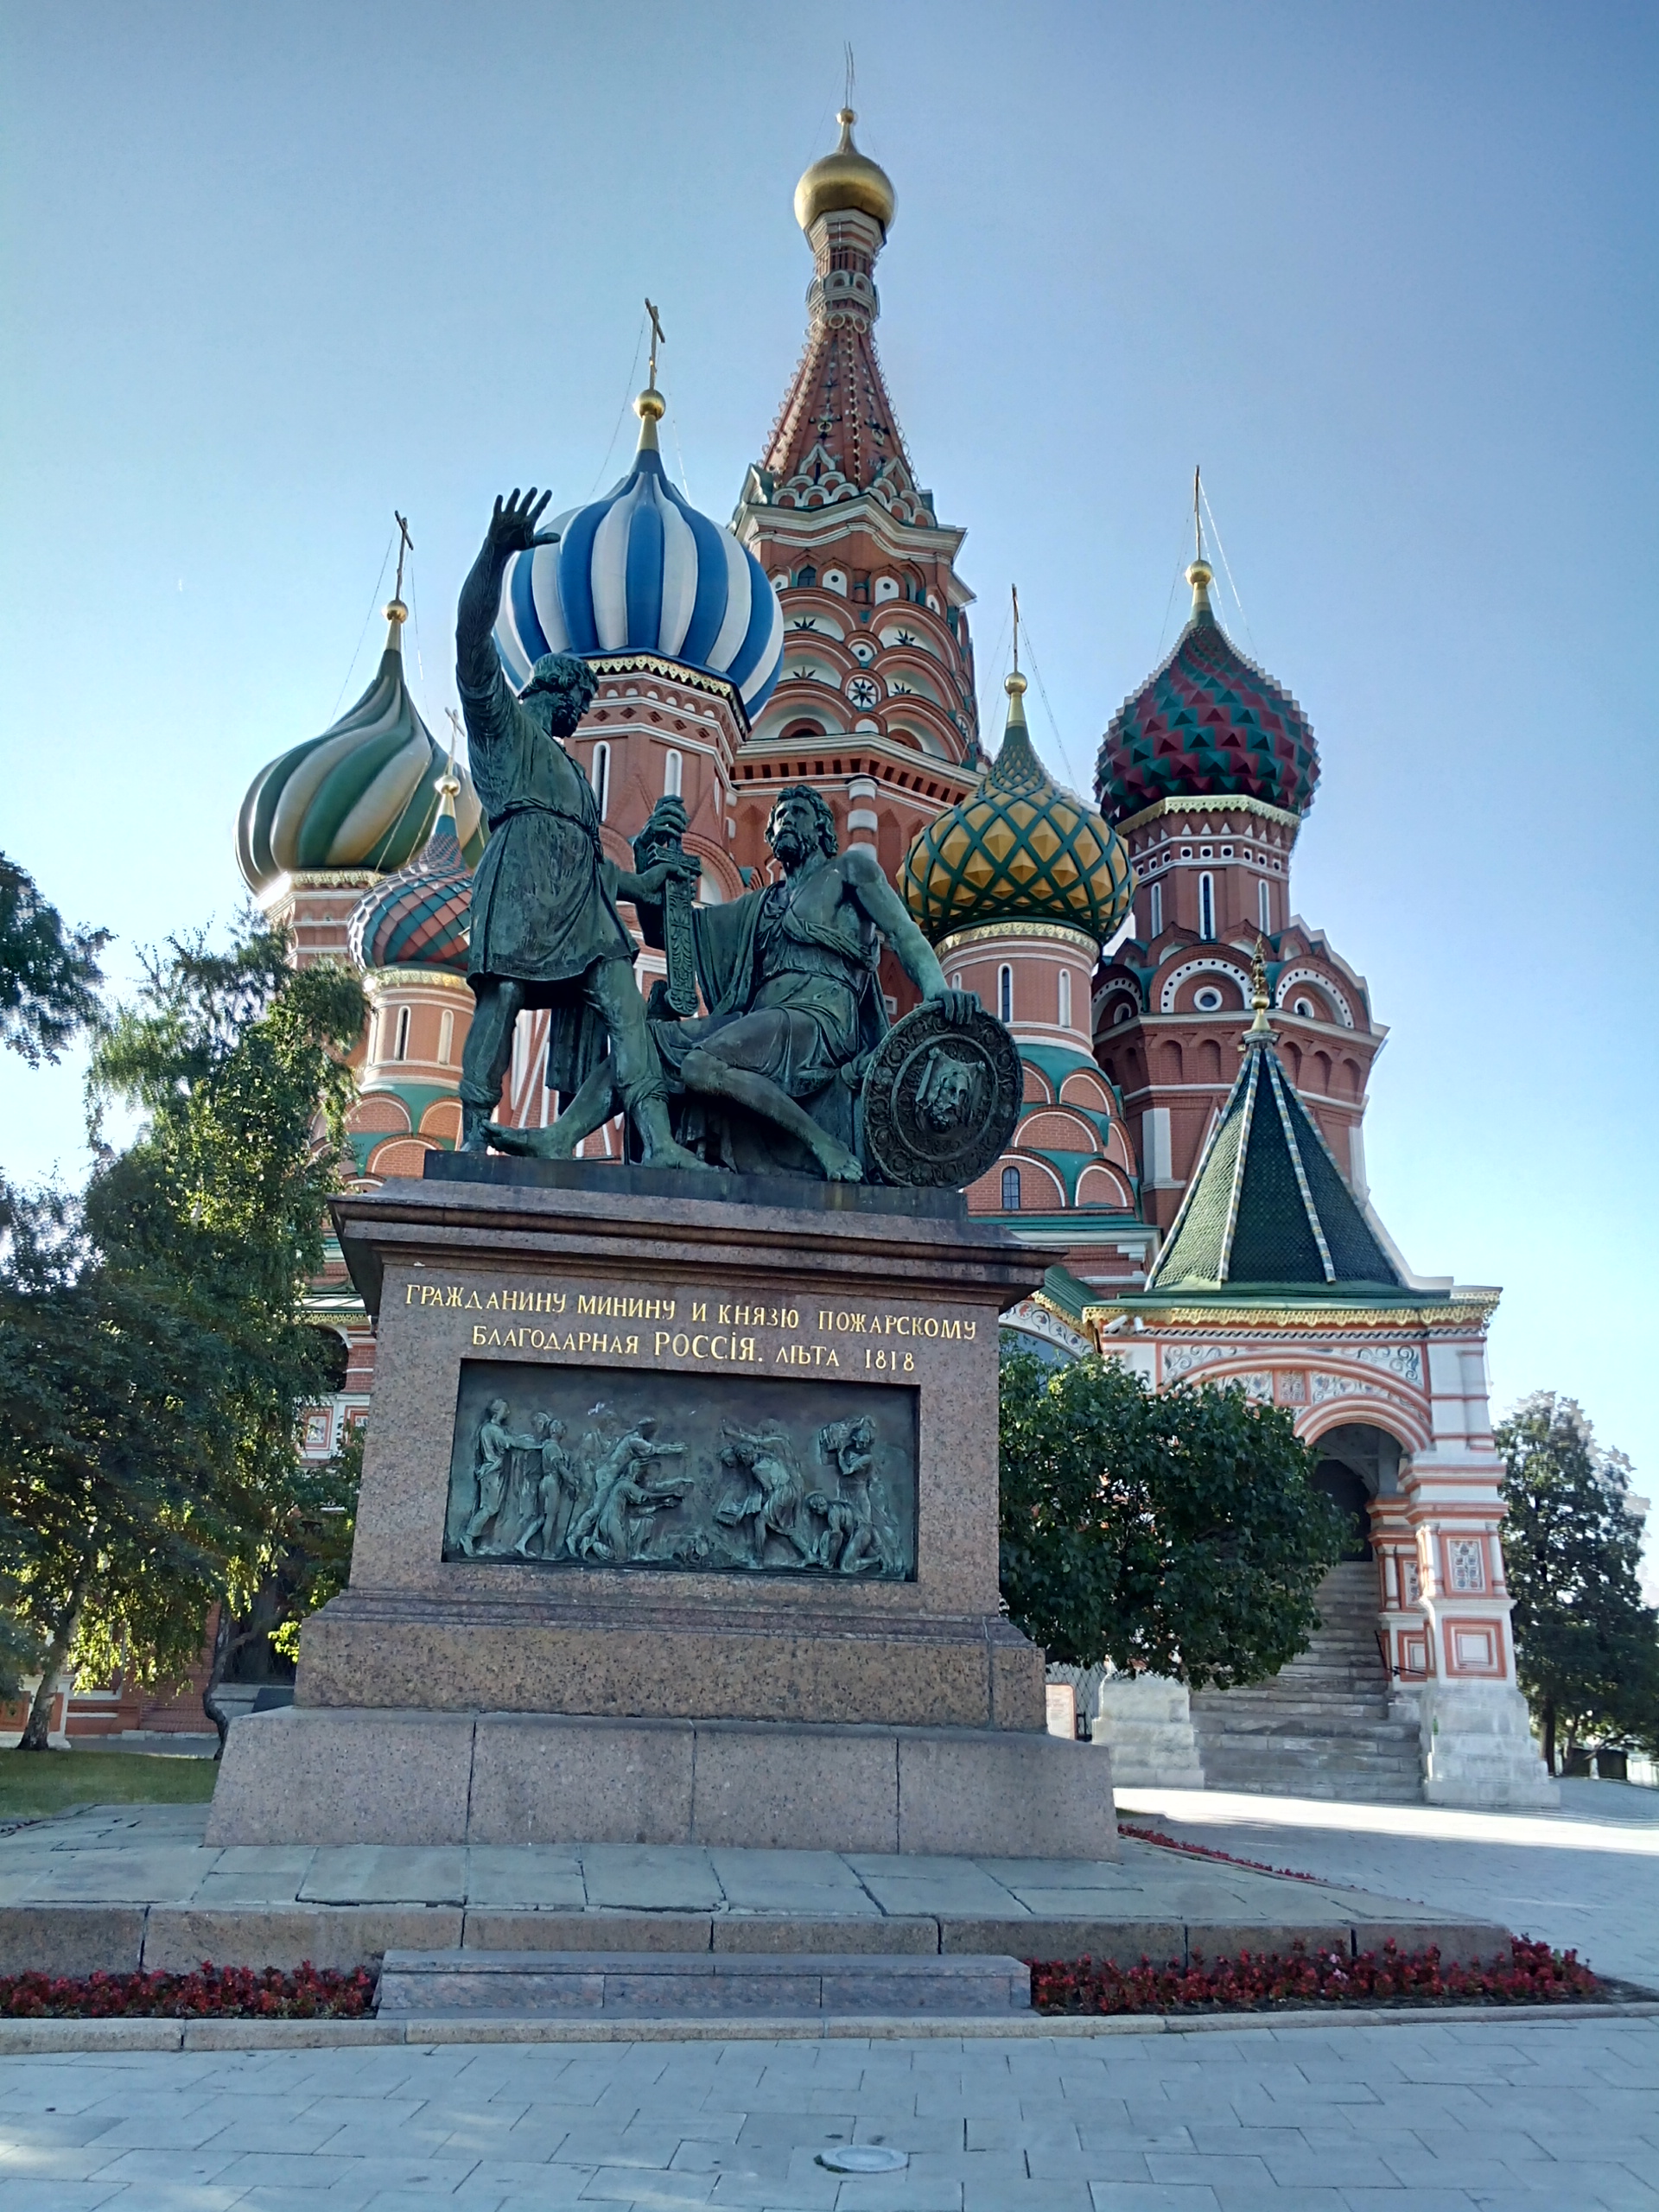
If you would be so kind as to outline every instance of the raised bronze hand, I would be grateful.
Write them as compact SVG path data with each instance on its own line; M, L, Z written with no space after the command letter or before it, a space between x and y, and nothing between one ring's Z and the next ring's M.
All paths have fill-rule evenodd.
M537 527L552 497L550 491L538 494L533 486L523 495L516 486L505 500L498 495L487 533L487 543L497 556L518 553L559 542L560 532L538 531Z

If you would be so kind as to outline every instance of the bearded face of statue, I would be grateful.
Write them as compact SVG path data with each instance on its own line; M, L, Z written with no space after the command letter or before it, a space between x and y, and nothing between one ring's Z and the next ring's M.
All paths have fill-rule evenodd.
M544 654L533 666L529 681L520 696L520 703L544 734L564 739L574 733L596 692L596 679L589 665L577 655Z
M798 788L780 798L772 810L767 823L767 838L773 854L787 874L794 871L816 850L832 855L838 848L833 819L826 804L806 788Z

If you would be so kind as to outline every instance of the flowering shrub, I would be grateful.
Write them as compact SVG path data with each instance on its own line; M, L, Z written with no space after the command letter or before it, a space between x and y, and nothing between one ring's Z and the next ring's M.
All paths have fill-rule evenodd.
M315 1969L307 1962L296 1971L214 1967L207 1962L189 1974L94 1974L86 1977L57 1978L36 1972L0 1976L0 2018L91 2018L151 2017L179 2018L359 2018L370 2012L375 1978L363 1967L349 1973Z
M1443 1964L1438 1947L1404 1955L1392 1943L1358 1956L1295 1944L1288 1955L1241 1953L1237 1958L1208 1962L1194 1952L1191 1965L1155 1967L1146 1958L1129 1969L1090 1960L1031 1961L1033 2009L1053 2014L1109 2014L1268 2009L1273 2006L1336 2004L1548 2003L1591 1999L1605 1993L1598 1978L1579 1961L1575 1952L1554 1953L1546 1943L1516 1940L1509 1959L1480 1965Z
M1219 1849L1169 1837L1157 1831L1120 1821L1118 1832L1166 1849L1306 1882L1319 1882L1322 1877L1237 1857Z

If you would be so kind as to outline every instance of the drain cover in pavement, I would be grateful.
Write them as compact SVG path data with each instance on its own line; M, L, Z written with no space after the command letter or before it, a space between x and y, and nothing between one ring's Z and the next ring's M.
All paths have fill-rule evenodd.
M817 2163L830 2171L855 2174L889 2172L906 2167L909 2155L899 2150L878 2145L849 2145L821 2151L817 2155Z

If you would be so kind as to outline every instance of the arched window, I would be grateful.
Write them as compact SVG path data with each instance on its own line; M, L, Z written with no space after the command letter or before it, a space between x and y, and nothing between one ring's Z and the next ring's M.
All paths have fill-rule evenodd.
M798 587L810 587L817 582L817 573L814 566L809 564L801 568L796 574L795 582Z
M1020 1173L1018 1167L1010 1166L1004 1168L1001 1176L1001 1209L1006 1211L1021 1210L1021 1192Z
M1271 934L1272 927L1270 885L1263 879L1258 881L1258 912L1260 927L1264 934Z
M440 1064L446 1066L452 1065L452 1057L454 1046L454 1014L452 1009L445 1009L441 1018L439 1053L438 1057Z
M1011 966L1004 963L998 970L998 1004L999 1018L1006 1024L1010 1023L1013 1017L1013 974Z
M664 761L664 796L668 797L679 797L682 792L683 773L683 756L678 750L671 748L666 753Z
M611 751L608 742L601 741L594 744L592 764L591 779L599 818L603 821L607 817Z
M1214 880L1212 874L1205 871L1199 876L1199 934L1202 938L1211 939L1215 935Z
M1070 970L1063 968L1059 972L1058 982L1058 1015L1059 1026L1069 1028L1071 1025L1072 1013L1072 977Z
M410 1008L406 1005L398 1009L392 1058L400 1062L407 1058L410 1028Z
M1164 926L1164 908L1163 888L1161 883L1154 883L1149 888L1149 942L1154 941L1162 934Z

